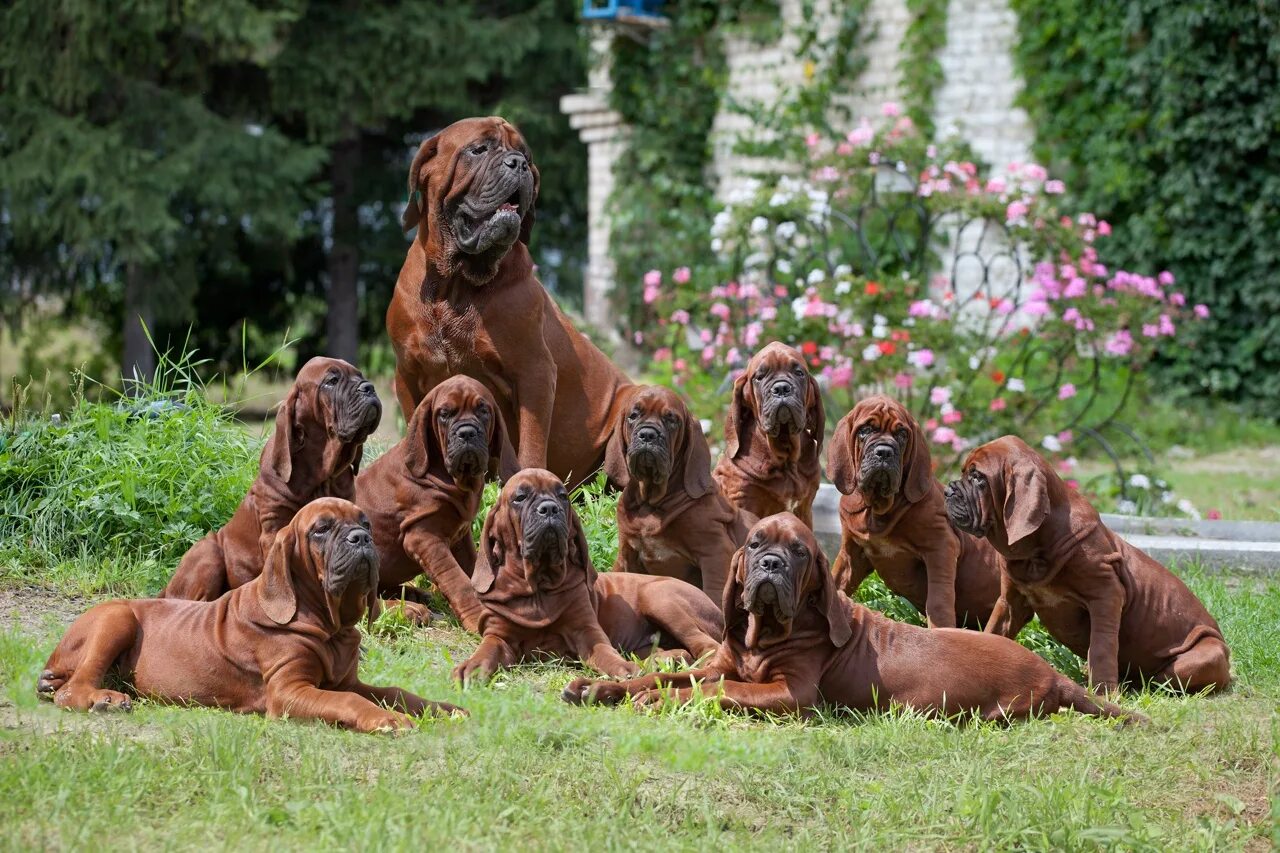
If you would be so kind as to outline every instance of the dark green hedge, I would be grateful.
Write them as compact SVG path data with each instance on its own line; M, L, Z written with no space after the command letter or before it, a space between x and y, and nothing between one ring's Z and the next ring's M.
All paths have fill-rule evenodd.
M1161 371L1170 386L1210 392L1266 416L1277 417L1280 399L1280 5L1273 0L1093 0L1012 0L1021 22L1016 56L1026 83L1024 102L1038 131L1038 156L1065 177L1078 202L1115 226L1105 252L1112 262L1136 268L1168 267L1192 301L1208 303L1214 316L1198 326L1193 345L1162 353Z

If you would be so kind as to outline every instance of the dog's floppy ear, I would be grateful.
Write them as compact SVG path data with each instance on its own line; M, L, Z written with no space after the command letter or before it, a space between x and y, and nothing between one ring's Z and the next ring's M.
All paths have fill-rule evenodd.
M828 446L827 477L843 495L852 495L856 488L857 469L853 454L853 413L852 411L837 423L831 442Z
M709 445L700 423L692 414L686 411L685 416L684 488L689 497L699 498L710 492L714 486L711 474L711 459Z
M505 518L499 519L500 515L505 516L507 511L501 496L490 509L483 526L473 572L471 578L473 588L481 595L490 591L496 579L496 575L505 561L505 547L503 543L503 533L506 527Z
M257 589L258 599L264 613L274 622L281 625L290 623L296 614L297 606L296 594L291 571L291 563L297 543L296 535L291 525L278 532L266 558Z
M528 162L533 181L533 189L532 198L529 209L522 218L519 240L527 246L530 242L532 229L535 221L535 209L540 187L540 174L531 157L527 157Z
M910 447L905 455L908 467L904 474L902 487L904 496L909 503L915 503L925 498L930 492L933 486L932 462L925 435L913 417L908 420Z
M593 591L598 576L593 564L590 554L589 542L579 516L574 509L572 501L569 501L568 518L570 529L570 541L572 549L576 551L576 555L570 553L569 560L576 559L581 566L585 574L588 589Z
M422 399L415 410L409 424L404 441L404 464L411 476L421 479L426 477L433 460L442 458L436 435L434 420L434 412L437 393L435 388Z
M1037 459L1016 456L1006 461L1003 473L1005 494L1003 512L1008 544L1012 545L1032 534L1043 524L1049 514L1050 506L1047 481Z
M277 409L274 432L263 452L262 459L262 466L269 467L278 479L287 484L291 478L293 467L292 457L295 444L295 436L294 423L299 394L298 390L294 387ZM296 438L300 446L302 439L302 432L298 431Z
M491 404L490 409L493 415L489 445L489 460L488 477L499 478L504 482L520 470L517 456L509 440L504 417L497 407Z
M808 397L806 411L806 428L816 443L817 450L820 451L824 441L825 425L825 409L820 386L811 374L808 379Z
M835 647L843 647L852 637L852 626L840 599L827 557L819 545L817 551L812 555L813 565L812 570L818 574L820 586L818 605L829 624L829 636Z
M745 370L734 380L731 404L724 423L725 437L725 458L734 459L739 453L748 433L752 431L755 427L754 396L751 392L750 374L749 370Z
M732 558L727 580L722 596L722 611L724 619L725 633L726 638L731 631L745 622L747 614L743 606L743 583L740 577L745 563L746 548L738 548Z
M407 232L417 226L427 213L426 182L422 173L425 166L438 152L439 140L437 135L424 141L420 146L411 164L408 179L408 198L402 217L402 231Z
M364 443L362 442L356 446L353 457L351 467L353 476L358 476L363 458L364 450Z
M627 453L626 426L626 418L631 406L632 395L624 391L620 396L622 405L617 407L617 413L614 418L613 430L607 443L604 464L604 469L610 483L620 490L625 489L630 479L626 458Z

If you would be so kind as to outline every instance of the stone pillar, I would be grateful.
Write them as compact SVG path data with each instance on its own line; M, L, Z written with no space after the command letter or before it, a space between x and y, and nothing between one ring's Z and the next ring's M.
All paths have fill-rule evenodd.
M608 207L615 183L614 167L623 150L626 129L621 116L609 106L609 94L612 88L610 62L613 35L601 27L592 36L592 61L586 90L562 97L560 111L569 117L570 125L578 132L588 151L588 253L584 281L584 315L587 322L600 332L616 337L616 317L613 309L611 293L615 284L615 272L609 249L611 223Z

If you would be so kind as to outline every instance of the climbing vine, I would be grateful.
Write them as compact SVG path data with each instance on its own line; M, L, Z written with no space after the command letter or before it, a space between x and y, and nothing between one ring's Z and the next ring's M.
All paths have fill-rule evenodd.
M898 66L903 94L903 102L908 114L927 136L932 135L934 128L933 118L936 92L944 80L944 73L938 57L946 42L947 0L906 0L906 6L910 19L901 44L901 57Z

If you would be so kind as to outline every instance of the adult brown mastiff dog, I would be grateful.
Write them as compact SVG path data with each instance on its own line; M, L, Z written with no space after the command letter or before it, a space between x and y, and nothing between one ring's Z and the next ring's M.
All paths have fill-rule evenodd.
M734 557L732 577L724 592L725 636L718 653L705 667L681 674L660 674L622 682L578 679L568 684L563 695L570 702L618 703L630 695L636 704L686 703L699 691L718 698L721 707L777 713L807 712L825 703L858 711L883 710L898 704L932 716L974 715L986 720L1014 720L1067 708L1095 716L1126 717L1125 711L1090 695L1084 688L1061 675L1031 651L1010 640L983 633L953 629L928 629L899 623L850 600L836 589L828 567L812 532L793 515L786 513L765 518L754 526L745 546Z
M453 377L435 388L419 403L403 439L357 477L356 502L369 516L381 566L379 593L387 599L403 599L409 617L424 625L430 618L421 591L404 585L424 573L441 592L467 631L478 631L482 607L469 579L476 559L471 527L479 508L486 478L515 472L515 462L500 412L488 390L473 378Z
M606 468L612 481L626 483L617 505L619 551L614 571L670 576L698 586L714 601L718 601L726 581L730 559L744 538L753 518L745 515L727 501L710 475L710 449L700 426L677 393L660 386L640 386L632 396L630 406L623 411L608 448Z
M509 480L485 521L473 582L486 611L481 618L482 643L472 657L454 670L454 677L464 684L531 657L574 657L597 671L612 675L631 675L637 668L618 652L671 657L690 661L714 649L723 626L717 607L697 588L673 579L611 573L597 575L591 561L585 534L561 480L546 470L526 469Z
M728 502L758 518L784 511L794 512L805 524L812 526L812 505L822 476L819 456L824 438L825 416L821 394L799 351L775 341L757 352L734 383L733 398L725 423L725 451L712 474Z
M591 476L603 463L605 447L630 380L573 326L536 278L528 247L540 177L518 130L499 117L460 120L421 144L409 173L410 200L403 217L404 230L418 229L399 276L386 321L396 356L396 393L407 420L428 391L452 375L463 374L477 378L492 392L512 436L520 467L548 468L574 486Z
M111 601L95 606L74 622L52 654L38 682L37 694L64 708L93 711L132 710L132 696L102 686L108 675L129 685L132 694L177 704L194 704L239 712L322 720L364 732L389 731L413 727L412 717L430 713L465 713L449 704L430 702L398 688L374 687L358 678L360 635L356 625L374 602L378 568L367 520L353 503L327 497L305 506L275 538L261 576L213 602L150 599Z
M941 484L934 478L927 438L904 405L886 396L872 396L858 403L837 425L828 453L827 475L843 496L838 506L843 540L833 568L838 586L851 597L869 573L875 571L893 592L908 599L926 617L931 627L984 627L999 597L1001 557L988 542L957 530L947 516ZM1031 617L1027 608L1017 608L1010 626L1013 637Z
M300 370L288 395L277 411L274 431L262 451L258 476L227 525L197 541L184 556L176 572L158 597L211 601L257 577L278 532L288 525L300 508L319 497L353 498L365 440L377 427L383 410L373 385L356 368L343 360L319 357L311 359Z
M1050 634L1087 661L1092 683L1110 691L1124 681L1151 680L1170 684L1192 692L1226 687L1230 683L1229 652L1217 623L1186 585L1159 563L1109 530L1083 495L1070 489L1037 452L1017 437L1006 436L975 449L964 463L962 477L946 488L947 511L960 529L986 537L1005 558L1002 594L987 630L1008 636L1012 608L1031 607Z

